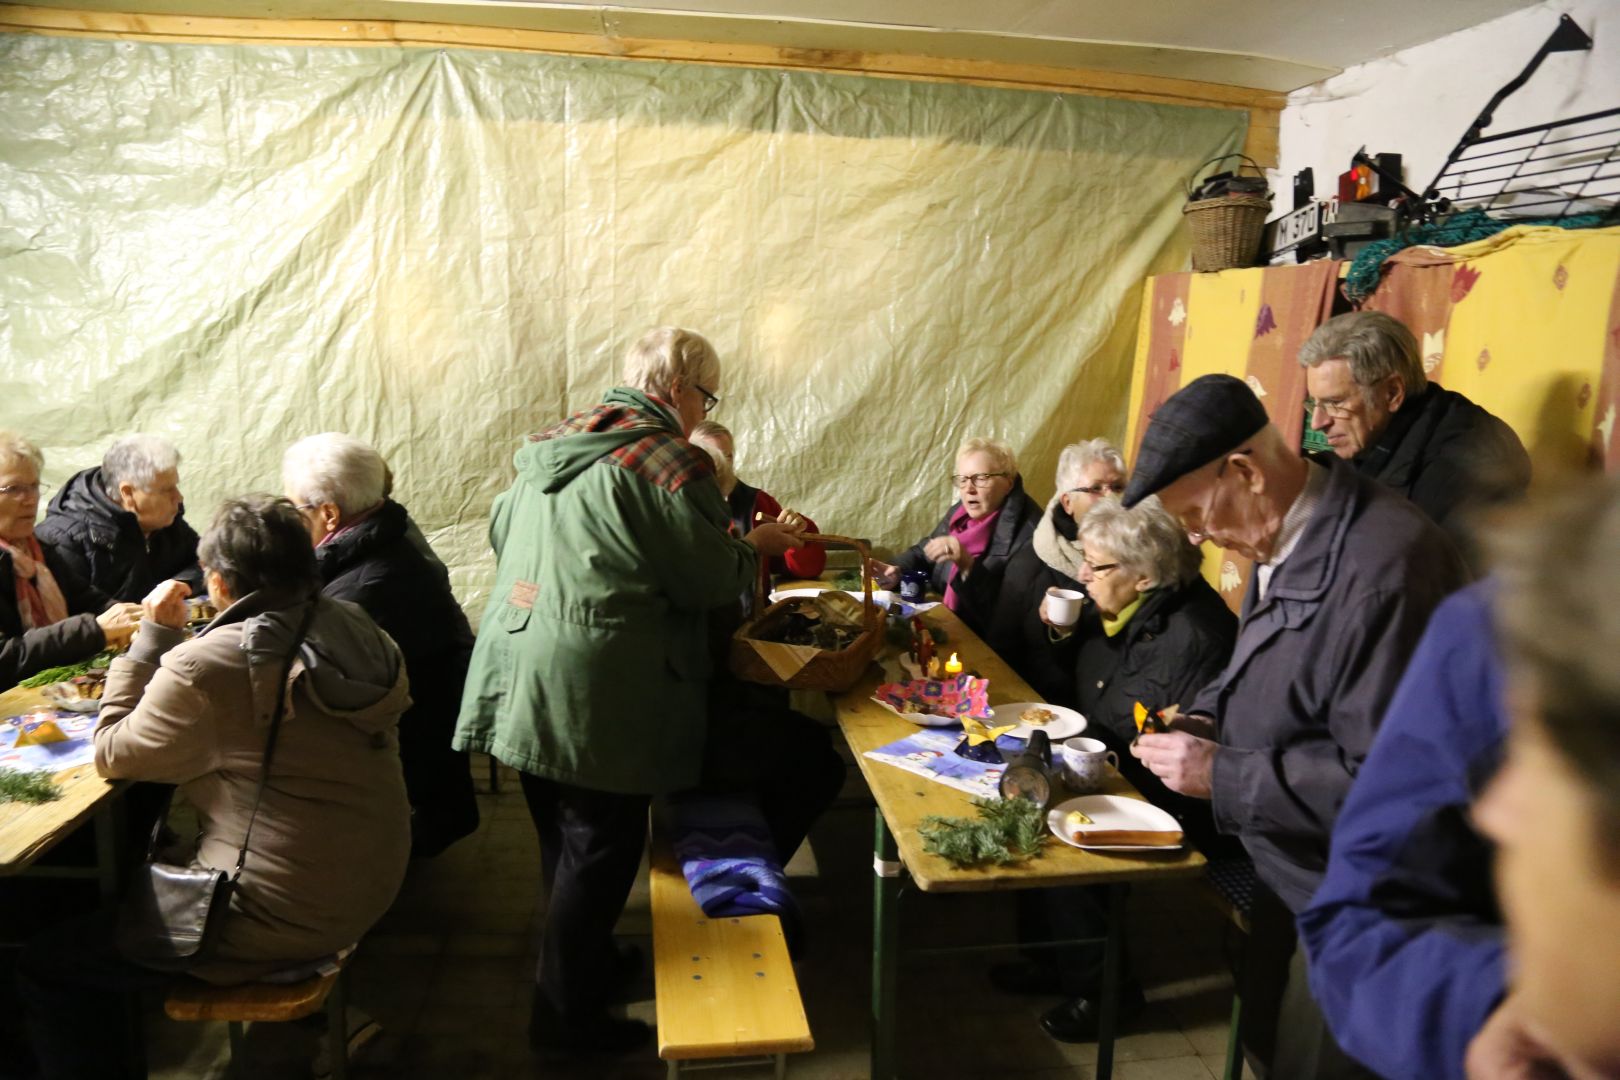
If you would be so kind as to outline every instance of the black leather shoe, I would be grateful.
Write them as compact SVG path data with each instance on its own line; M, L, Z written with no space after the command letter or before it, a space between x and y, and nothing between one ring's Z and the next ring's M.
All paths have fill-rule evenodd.
M1036 996L1058 996L1064 994L1062 973L1054 966L1027 960L1020 960L994 964L988 970L988 979L996 989L1006 994Z
M1078 997L1069 1000L1047 1011L1040 1019L1040 1024L1047 1034L1056 1040L1068 1043L1094 1042L1098 1038L1099 1006L1096 998ZM1122 987L1115 1033L1116 1038L1145 1007L1145 998L1141 985L1131 980Z

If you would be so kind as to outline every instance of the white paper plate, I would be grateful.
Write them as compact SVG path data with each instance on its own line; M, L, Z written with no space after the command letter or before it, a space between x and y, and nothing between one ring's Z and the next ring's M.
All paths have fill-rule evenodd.
M1057 755L1057 743L1083 733L1087 726L1086 718L1074 710L1053 704L1033 702L1022 702L992 706L994 717L993 725L1017 724L1017 728L1005 734L1011 737L1027 740L1036 730L1045 730L1053 745L1054 759ZM1057 717L1044 726L1030 725L1019 720L1021 713L1031 708L1042 708L1055 713Z
M903 719L920 726L929 727L961 727L961 717L906 711L901 711L888 702L874 696L870 699Z
M1069 836L1063 826L1066 814L1077 809L1091 819L1094 825L1086 827L1102 830L1182 831L1181 823L1166 811L1144 800L1114 795L1087 795L1070 799L1051 809L1047 817L1048 828L1059 839L1077 848L1108 851L1179 851L1181 846L1144 845L1118 846L1092 845L1076 841Z

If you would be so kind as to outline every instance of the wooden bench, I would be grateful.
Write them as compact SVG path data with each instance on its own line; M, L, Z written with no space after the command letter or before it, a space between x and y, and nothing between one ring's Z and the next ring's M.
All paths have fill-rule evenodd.
M231 986L217 986L195 979L182 979L171 988L165 1000L165 1014L176 1021L227 1021L231 1059L227 1075L235 1075L245 1057L244 1024L252 1022L287 1022L304 1018L324 1009L327 1015L328 1056L333 1080L345 1080L347 1073L347 1021L344 994L345 967L351 953L336 962L334 969L294 983L255 982Z
M747 1065L774 1062L777 1078L785 1076L787 1054L812 1050L814 1046L779 918L763 915L710 919L693 898L666 836L655 822L651 855L650 884L659 1054L671 1080L680 1074L683 1062L747 1058L730 1064Z

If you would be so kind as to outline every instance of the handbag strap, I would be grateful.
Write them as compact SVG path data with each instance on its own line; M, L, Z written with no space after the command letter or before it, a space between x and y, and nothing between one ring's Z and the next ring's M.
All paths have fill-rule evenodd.
M267 784L280 727L290 690L286 685L291 675L291 668L303 644L321 597L316 593L312 598L283 663L280 678L276 684L276 697L258 786L236 865L230 879L234 886L242 872L252 831Z

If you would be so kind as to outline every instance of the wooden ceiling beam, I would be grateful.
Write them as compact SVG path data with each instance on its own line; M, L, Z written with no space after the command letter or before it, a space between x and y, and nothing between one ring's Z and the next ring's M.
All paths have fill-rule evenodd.
M98 11L0 3L0 31L174 43L323 45L486 49L580 56L800 70L1078 94L1179 105L1243 110L1251 115L1247 152L1268 168L1276 165L1278 116L1286 98L1281 92L1154 76L998 61L838 49L810 49L747 43L638 38L542 30L394 20L268 19Z

